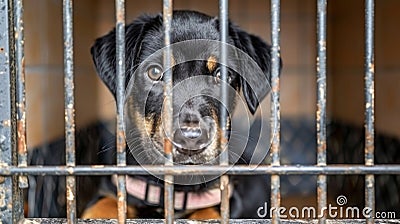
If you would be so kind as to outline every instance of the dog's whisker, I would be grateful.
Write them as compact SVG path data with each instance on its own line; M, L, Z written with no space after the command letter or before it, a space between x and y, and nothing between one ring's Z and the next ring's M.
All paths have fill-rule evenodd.
M110 138L105 139L105 142L102 146L102 148L107 147L111 145L115 145L115 141L113 137L108 137Z
M101 148L101 150L107 149L106 150L110 148L115 147L115 143L114 142L112 143L104 144Z
M96 155L99 155L106 152L113 150L115 150L115 147L111 146L110 147L104 148L96 153L98 154Z

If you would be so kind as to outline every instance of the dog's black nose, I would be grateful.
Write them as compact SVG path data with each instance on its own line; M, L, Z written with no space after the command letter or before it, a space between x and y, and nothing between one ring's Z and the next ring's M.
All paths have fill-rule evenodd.
M209 140L208 131L200 127L198 126L200 125L186 124L188 125L181 126L180 129L177 129L174 134L173 139L175 145L177 150L181 153L184 154L191 155L199 153L205 150L205 149L209 143Z

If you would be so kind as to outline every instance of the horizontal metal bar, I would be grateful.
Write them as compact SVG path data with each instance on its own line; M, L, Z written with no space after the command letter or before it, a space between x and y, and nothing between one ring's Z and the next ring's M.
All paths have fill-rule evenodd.
M230 219L228 223L239 224L244 224L248 223L255 224L269 224L273 221L266 219ZM36 218L34 219L25 219L26 222L41 223L66 223L66 219L46 218ZM325 222L329 224L350 223L355 223L353 224L361 223L365 223L364 219L329 219ZM127 219L126 223L130 223L139 224L144 223L163 224L165 220L163 219L137 219L131 220ZM77 224L78 223L89 223L94 224L99 223L106 224L117 223L117 220L105 219L101 219L103 220L97 219L99 220L78 220ZM295 219L291 220L280 220L281 223L287 224L310 223L318 223L318 220L304 220ZM389 223L387 224L395 223L399 223L400 219L377 219L374 223ZM175 224L180 224L193 223L192 220L181 219L177 219ZM220 223L220 220L207 220L205 221L196 221L196 223Z
M232 167L224 166L154 166L150 165L146 166L128 166L124 167L114 166L78 166L74 167L58 166L32 166L28 167L6 166L0 166L0 176L21 175L51 175L55 176L76 175L102 175L123 174L129 175L133 174L140 175L147 175L151 173L154 175L176 175L176 176L192 174L205 175L217 175L225 172L230 175L255 175L266 174L289 175L317 175L321 174L332 175L362 175L366 174L389 175L400 175L400 165L394 164L386 164L384 165L367 166L363 165L330 165L322 167L318 166L272 166L240 165Z

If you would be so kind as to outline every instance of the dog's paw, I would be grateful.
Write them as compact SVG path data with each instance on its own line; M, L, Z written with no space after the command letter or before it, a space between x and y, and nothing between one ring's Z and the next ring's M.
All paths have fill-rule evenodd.
M209 208L207 208L198 210L191 214L188 218L188 219L201 220L216 219L220 219L221 217L219 212L213 207Z
M117 219L118 217L118 203L116 199L114 198L109 197L105 197L96 202L95 204L84 211L81 217L83 219ZM135 218L137 213L134 207L128 206L127 209L127 218Z

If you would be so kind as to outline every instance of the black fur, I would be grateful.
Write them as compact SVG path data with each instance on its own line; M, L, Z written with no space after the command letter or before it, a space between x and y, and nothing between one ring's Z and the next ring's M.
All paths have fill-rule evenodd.
M140 154L144 151L155 151L150 153L145 153L146 161L153 164L164 164L159 158L163 151L162 144L163 133L159 123L163 101L162 81L152 81L143 74L155 64L161 67L162 61L158 58L154 59L151 65L145 61L163 47L163 35L162 14L153 16L141 16L126 27L126 80L125 84L128 109L135 112L124 118L131 125L128 134L126 132L129 149L133 156ZM219 67L218 62L213 71L207 68L208 55L219 56L218 51L211 46L197 45L195 41L190 45L189 54L199 54L203 59L199 61L186 61L185 49L179 49L177 54L174 54L174 60L178 62L172 69L174 86L183 85L180 89L174 91L174 100L173 105L177 122L173 127L178 129L185 124L196 124L200 130L212 136L203 151L186 153L182 153L183 149L190 151L175 144L174 157L174 162L185 164L214 164L219 152L217 147L212 144L219 136L217 125L221 108L219 101L212 97L202 96L187 99L186 97L197 90L203 93L219 96L219 84L216 80ZM234 108L236 99L235 92L242 91L250 113L255 113L261 101L269 92L271 47L259 38L242 30L234 24L229 23L229 44L237 48L228 59L231 66L228 70L229 77L228 81L234 92L228 92L229 105L224 108L229 111ZM172 43L178 43L189 40L211 40L218 41L220 36L218 19L204 14L192 11L174 11L173 15L171 39ZM116 86L115 29L108 34L98 39L91 50L95 66L100 77L115 97L116 93ZM247 187L252 184L241 184L241 182L266 182L258 177L240 177L233 181L237 186L232 199L232 217L256 217L257 208L264 202L243 203L249 191ZM267 198L265 185L250 189L263 200ZM234 58L243 52L255 62L260 69L249 70L248 60L242 57ZM201 75L212 79L202 78L198 81L185 83L185 80ZM148 131L145 125L136 123L140 120L150 120L151 126ZM127 164L136 164L141 162L129 155ZM208 186L204 185L193 186L189 189L202 189ZM129 141L129 137L135 139L134 144ZM134 88L130 88L131 82L135 83ZM150 132L149 137L144 135L146 131ZM137 204L137 200L130 200ZM144 106L143 112L139 109Z
M144 15L135 20L126 27L126 65L127 71L126 84L128 84L130 78L141 61L163 47L163 41L162 14L154 16ZM219 40L219 24L218 19L197 12L189 11L175 11L172 25L174 32L172 35L172 43L186 40L197 39L204 39ZM248 54L261 68L268 81L270 80L270 51L271 47L258 37L242 30L236 25L229 23L229 33L230 43ZM108 34L97 39L94 45L91 49L94 63L98 73L101 78L115 97L115 67L115 29ZM261 83L257 80L253 80L251 74L245 77L255 84L251 89L248 83L241 79L242 90L250 111L254 114L259 104L256 95L258 95L258 99L262 99L268 94L269 88L269 84ZM142 48L142 44L147 46Z

